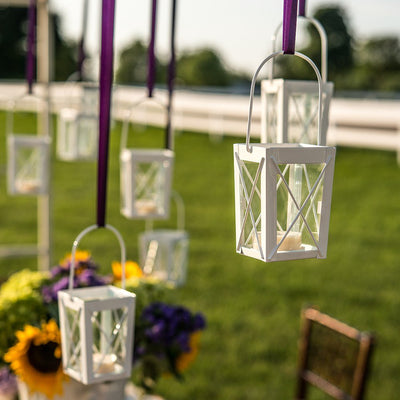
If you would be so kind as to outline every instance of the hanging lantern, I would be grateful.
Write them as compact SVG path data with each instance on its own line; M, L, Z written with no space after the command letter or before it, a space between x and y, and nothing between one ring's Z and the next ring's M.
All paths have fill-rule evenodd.
M78 235L73 245L71 258L72 262L69 280L69 289L58 292L62 350L62 356L64 372L78 381L87 384L109 381L130 377L132 360L134 327L135 295L125 290L125 243L117 230L109 225L103 226L115 234L120 244L121 250L121 264L123 268L122 289L110 285L106 286L73 289L75 254L78 245L84 235L98 228L97 224L87 228Z
M92 85L86 84L82 86L82 94L78 108L65 108L61 109L58 118L57 147L57 154L60 159L65 161L86 160L95 160L97 156L98 134L98 87Z
M310 258L326 258L335 156L335 147L295 144L250 144L250 129L255 82L259 72L266 62L284 53L278 51L266 58L260 65L253 78L250 97L250 104L246 143L234 145L235 205L236 229L236 248L237 252L266 262ZM319 91L318 122L321 118L321 77L315 64L306 56L296 51L295 55L307 61L313 67L318 79ZM321 136L321 124L319 124L319 133Z
M36 108L37 106L36 114L40 113L40 104L43 100L32 95L28 94L21 97L13 101L7 111L6 121L7 141L7 181L8 193L12 195L42 195L48 193L50 160L50 147L51 139L47 136L39 136L32 132L32 134L15 134L15 110L16 102L21 102L25 100L34 101Z
M31 135L8 135L7 141L8 143L8 162L7 166L8 182L8 192L12 195L42 195L48 193L49 172L49 155L50 139L47 137L42 137Z
M327 82L327 38L325 30L317 20L303 16L303 18L315 26L320 36L321 42L322 93L322 103L321 118L318 122L318 83L314 81L278 79L273 79L274 67L273 61L269 73L269 79L261 80L261 143L298 143L317 144L319 138L318 125L320 121L321 137L319 143L325 146L329 122L329 110L334 86L333 82ZM273 51L275 51L276 37L282 25L280 24L273 35L272 44Z
M176 287L181 286L186 282L189 244L189 236L188 232L184 230L184 206L182 198L176 192L172 192L172 196L175 200L177 207L177 229L160 229L147 231L139 235L139 257L145 274L169 283Z
M135 219L164 219L169 217L169 205L171 192L172 178L172 174L174 159L174 151L167 149L137 149L127 148L127 139L130 121L129 117L125 122L122 133L121 143L120 164L121 209L121 213L128 218ZM134 111L145 103L142 101L135 105ZM162 106L164 113L166 108Z

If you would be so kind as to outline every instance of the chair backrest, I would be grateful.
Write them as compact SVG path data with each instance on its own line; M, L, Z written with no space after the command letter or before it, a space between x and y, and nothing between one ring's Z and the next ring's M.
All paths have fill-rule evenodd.
M362 332L312 308L303 309L302 320L302 329L299 347L299 359L296 396L296 400L306 399L308 385L315 386L333 398L340 400L363 400L364 392L374 341L374 336L366 332Z

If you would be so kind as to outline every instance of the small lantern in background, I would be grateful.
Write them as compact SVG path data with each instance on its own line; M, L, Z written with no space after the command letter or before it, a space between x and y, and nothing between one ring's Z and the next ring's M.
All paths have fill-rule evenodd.
M310 258L326 258L335 155L335 147L295 144L250 144L251 117L255 83L259 72L266 62L284 53L278 52L271 55L262 62L253 78L251 91L249 116L246 143L234 145L235 203L236 235L236 248L237 252L266 262ZM315 64L307 57L300 53L295 53L295 55L309 62L317 76L319 84L319 94L318 121L321 117L321 77ZM321 128L319 124L319 132L321 136Z
M321 43L322 93L322 102L321 119L318 121L318 83L314 81L273 79L273 61L269 73L269 79L261 80L261 143L297 143L326 145L329 122L329 109L334 87L333 82L327 82L327 38L325 30L319 22L313 18L301 17L314 25L320 35ZM272 47L275 52L276 37L281 28L279 24L272 38ZM320 123L321 135L319 140L318 123Z
M115 234L121 246L122 284L122 289L110 285L106 286L73 289L73 285L75 254L78 244L84 235L99 227L94 225L83 230L74 242L71 259L72 263L70 272L69 289L58 292L62 350L62 356L64 372L82 383L88 384L116 380L130 377L131 371L133 347L135 301L135 294L124 290L125 280L125 245L121 236L117 230L109 225L104 226Z
M150 103L158 107L162 106L162 112L166 115L167 109L153 98L146 98L135 105L131 113L124 122L121 138L120 167L121 213L126 217L132 219L166 219L169 215L172 180L172 175L174 160L174 151L167 149L152 148L146 149L139 149L127 148L127 144L129 129L131 122L131 118L138 114L140 109L147 108Z
M10 101L7 105L6 120L7 150L7 183L8 193L12 195L43 195L48 194L49 182L50 156L50 150L51 138L46 135L34 134L39 128L37 120L46 107L46 101L42 98L29 93ZM20 106L20 110L26 107L35 109L35 121L32 128L29 132L19 133L20 127L18 122L22 119L16 112L16 108L17 102Z
M171 150L153 149L123 149L120 157L121 167L121 213L128 218L147 219L145 218L160 219L169 217L169 209L170 195L174 154Z
M177 206L177 229L160 229L147 231L139 235L139 256L143 270L146 275L155 277L161 280L169 283L176 287L181 286L186 282L189 244L189 236L188 232L184 230L184 204L182 199L177 193L173 191L171 197L174 199Z
M58 157L64 161L81 160L92 160L96 158L97 154L98 122L98 117L94 115L87 115L79 113L78 110L70 108L65 108L60 111L58 123L57 150Z
M50 139L49 137L30 135L14 135L10 134L7 139L8 149L8 161L7 165L8 183L8 193L14 195L42 195L48 193L49 175L49 163Z
M98 86L85 84L80 88L82 93L77 107L64 108L60 110L58 117L57 146L57 156L62 160L66 161L87 160L85 161L95 160L97 156L98 134Z

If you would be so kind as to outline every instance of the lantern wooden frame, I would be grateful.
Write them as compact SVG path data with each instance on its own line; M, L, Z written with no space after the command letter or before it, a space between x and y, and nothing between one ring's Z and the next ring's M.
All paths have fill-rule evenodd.
M234 144L235 202L236 236L236 248L237 252L266 262L307 258L326 258L327 248L335 155L335 147L295 144L250 144L250 136L251 120L255 83L259 72L266 62L284 53L278 52L267 57L258 68L253 78L250 97L249 117L245 144ZM319 85L319 95L318 120L321 120L321 77L316 66L307 56L296 52L295 55L307 61L313 68L317 76ZM286 212L287 219L285 229L277 218L282 209ZM283 197L283 202L278 199L278 193L283 187L287 197ZM311 243L304 243L303 231L307 233ZM319 166L317 173L311 171L315 165ZM297 232L300 222L303 230ZM321 124L318 130L321 136Z
M261 143L299 143L327 145L327 133L329 125L329 115L330 103L335 85L331 82L327 82L327 36L323 27L315 18L301 17L313 25L320 35L321 43L322 93L322 107L321 111L322 117L318 121L318 83L314 81L273 79L274 67L273 61L269 73L269 79L261 80ZM272 37L272 47L275 52L276 38L282 24L280 24ZM320 124L321 132L321 138L318 131L318 124Z
M73 283L76 249L83 236L97 228L97 225L92 225L81 232L74 242L72 250L69 283L69 290L58 291L58 302L59 306L63 368L65 373L85 384L89 384L128 378L131 373L133 348L135 301L135 294L125 290L125 266L126 254L124 241L118 231L108 224L104 227L113 232L118 239L121 249L122 281L122 289L109 285L105 286L73 289Z
M130 121L132 114L136 111L138 107L151 101L159 106L163 107L163 111L167 112L165 106L154 99L145 98L136 103L130 114L124 124L121 137L120 166L121 213L121 214L130 219L166 219L169 217L174 155L173 150L152 148L146 149L137 149L127 148L127 144Z
M65 108L61 109L58 116L57 133L57 157L64 161L92 161L97 158L98 146L98 87L94 85L86 84L81 86L82 94L77 108Z
M170 196L175 200L177 208L177 229L157 229L155 230L151 229L139 235L139 258L145 274L167 282L176 287L181 286L186 282L189 244L189 234L184 228L185 223L184 206L182 198L174 190Z

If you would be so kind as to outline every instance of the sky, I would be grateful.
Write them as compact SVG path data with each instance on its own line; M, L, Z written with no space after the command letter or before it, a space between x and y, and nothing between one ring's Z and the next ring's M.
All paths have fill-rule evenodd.
M283 0L177 0L176 51L180 52L208 46L217 50L227 66L238 71L249 72L254 71L262 60L271 53L271 36L282 18ZM323 5L340 4L346 11L353 36L360 39L390 34L400 37L400 0L307 0L307 14L311 15L315 9ZM115 41L115 49L116 55L135 38L140 38L147 43L150 35L150 22L151 0L116 0ZM82 0L50 0L50 7L61 16L61 31L67 38L76 40L80 37L82 29ZM160 57L168 57L171 5L171 0L158 0L156 54ZM89 0L89 15L86 40L89 52L96 57L99 53L100 43L100 16L101 0ZM301 35L301 31L305 24L298 24L298 35Z

